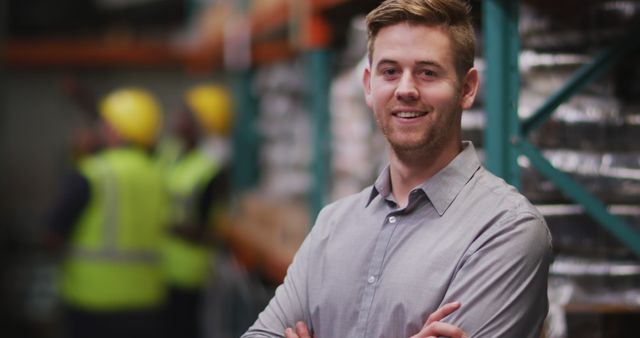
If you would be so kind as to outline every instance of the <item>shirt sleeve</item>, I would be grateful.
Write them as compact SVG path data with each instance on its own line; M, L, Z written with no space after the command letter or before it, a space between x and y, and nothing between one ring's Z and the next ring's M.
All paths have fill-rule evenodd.
M256 321L241 338L284 337L284 332L287 327L295 327L295 323L299 321L304 321L312 332L314 330L311 323L308 302L308 278L314 278L308 275L309 271L308 263L310 258L313 253L313 240L314 232L321 226L324 212L321 212L313 229L305 239L295 255L291 264L288 269L283 283L276 290L275 295L270 301L266 308L260 313Z
M522 337L538 338L548 310L547 284L549 264L551 260L551 238L545 222L541 217L529 212L506 217L476 240L471 246L466 257L454 276L441 305L449 302L461 301L461 308L443 320L460 327L471 337L477 338Z

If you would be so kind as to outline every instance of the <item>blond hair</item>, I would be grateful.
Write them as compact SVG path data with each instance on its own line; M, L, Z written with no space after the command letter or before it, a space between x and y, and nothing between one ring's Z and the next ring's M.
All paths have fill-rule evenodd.
M406 23L418 25L431 25L443 27L448 31L452 42L455 66L459 77L464 76L473 66L475 51L475 37L468 4L458 0L386 0L367 15L366 19L368 35L367 45L369 62L371 62L374 50L374 42L378 33L382 28L402 23Z

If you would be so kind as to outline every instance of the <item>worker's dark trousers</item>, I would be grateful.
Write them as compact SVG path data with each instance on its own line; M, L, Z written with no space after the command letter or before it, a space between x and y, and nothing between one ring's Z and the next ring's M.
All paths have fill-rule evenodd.
M125 338L133 337L142 338L164 338L165 329L161 310L111 311L113 312L101 312L89 311L69 306L65 308L65 326L68 338Z
M165 321L167 325L167 334L166 338L202 338L202 291L198 290L191 290L175 287L170 287L168 293L167 306L165 314Z

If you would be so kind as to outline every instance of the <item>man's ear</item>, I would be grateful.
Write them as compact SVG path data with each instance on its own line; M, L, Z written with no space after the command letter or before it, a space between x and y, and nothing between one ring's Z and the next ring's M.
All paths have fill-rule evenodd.
M363 73L363 84L365 96L365 100L367 104L370 108L372 107L371 88L371 77L370 66L366 66Z
M463 82L461 88L462 91L461 96L461 105L463 110L471 108L475 99L477 91L479 84L479 74L476 68L471 68L464 77Z

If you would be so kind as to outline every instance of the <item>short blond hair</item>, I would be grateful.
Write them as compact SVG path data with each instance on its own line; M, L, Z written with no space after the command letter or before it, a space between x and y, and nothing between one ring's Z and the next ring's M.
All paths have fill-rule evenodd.
M475 36L470 13L471 9L467 3L457 0L386 0L368 14L366 18L368 37L367 45L369 62L371 63L374 50L374 42L378 33L382 28L402 23L406 23L418 25L432 25L444 27L449 34L452 42L455 66L459 77L463 76L473 67L475 52Z

